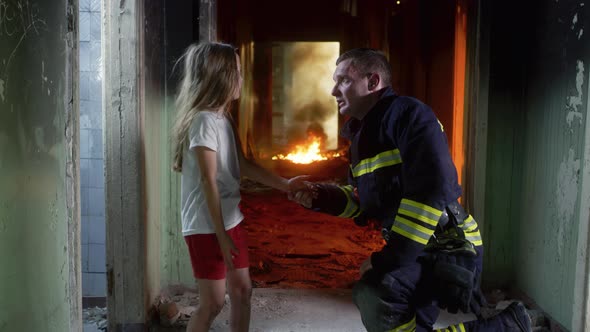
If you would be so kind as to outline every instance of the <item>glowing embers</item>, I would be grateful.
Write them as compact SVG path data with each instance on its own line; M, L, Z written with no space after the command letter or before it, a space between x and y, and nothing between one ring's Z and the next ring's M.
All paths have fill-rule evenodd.
M301 164L309 164L317 161L321 161L330 159L340 157L340 152L326 152L322 153L320 148L321 148L322 141L320 137L313 136L309 136L308 140L301 144L297 144L287 155L279 154L272 157L272 160L288 160L294 163Z

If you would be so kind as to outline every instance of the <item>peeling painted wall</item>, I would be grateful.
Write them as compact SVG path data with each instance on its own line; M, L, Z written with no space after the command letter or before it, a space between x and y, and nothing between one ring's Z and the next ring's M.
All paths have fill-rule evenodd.
M162 85L157 92L156 107L146 114L151 120L146 120L146 127L158 133L151 138L151 145L159 147L159 152L151 152L154 162L152 166L153 172L151 177L160 179L159 189L160 201L159 221L160 231L160 269L161 287L178 284L193 286L195 282L192 273L188 252L182 234L180 215L180 175L172 171L171 164L172 157L171 144L171 130L175 117L174 97L181 66L175 66L176 62L190 43L194 41L198 32L193 25L195 9L187 4L167 1L165 8L164 26L162 31L166 46L161 48L161 71L164 75L160 82Z
M105 219L106 223L107 293L108 331L135 331L144 330L148 315L146 277L146 250L147 246L145 218L145 210L141 137L142 133L141 110L142 101L141 81L143 69L141 43L142 30L138 29L143 21L142 10L143 1L103 1L103 15L104 19L103 32L104 80L103 88L105 175Z
M162 195L165 184L160 174L160 166L166 158L160 145L162 130L160 123L160 117L164 108L162 94L164 86L161 74L161 69L164 50L163 45L163 18L165 6L161 0L147 1L144 8L145 22L144 33L149 38L145 38L144 53L145 60L144 85L143 97L145 101L143 109L143 146L145 165L145 188L147 205L146 210L146 235L147 241L146 252L147 258L146 263L147 302L148 307L160 293L160 220L162 213L162 208L166 203Z
M0 95L0 260L2 264L0 271L0 331L67 331L81 326L75 323L81 313L78 306L81 302L79 295L79 237L78 233L79 210L76 206L79 197L74 187L79 179L78 168L73 152L77 147L77 127L66 126L66 122L77 121L75 99L72 95L72 55L76 48L73 43L77 38L75 13L77 9L66 0L0 0Z
M147 267L149 299L153 300L159 293L161 289L172 284L185 284L193 287L194 282L188 254L181 232L179 205L179 176L172 170L171 129L174 118L174 101L175 81L172 69L179 54L191 41L192 34L191 19L191 8L185 3L166 3L162 0L149 0L145 7L146 26L145 31L145 79L144 134L143 139L146 171L147 229ZM178 65L177 71L182 67Z
M193 38L193 14L186 2L168 2L161 0L135 1L104 2L104 60L105 70L103 103L105 107L105 180L107 235L107 303L109 315L109 330L144 329L152 318L150 309L162 288L170 284L194 284L187 251L180 230L178 176L171 171L170 130L174 108L168 96L173 96L175 89L174 63Z
M504 3L495 3L491 30L497 34L491 39L490 125L488 143L488 166L485 237L488 244L486 260L487 281L502 284L515 281L512 285L523 291L567 329L572 329L572 313L577 310L574 306L574 293L582 291L576 288L576 269L584 261L579 248L580 211L587 209L590 202L581 200L583 188L581 173L590 166L582 162L589 142L585 141L588 112L588 67L590 60L588 35L583 32L589 23L588 9L583 0L573 1L559 0L518 6L506 19Z

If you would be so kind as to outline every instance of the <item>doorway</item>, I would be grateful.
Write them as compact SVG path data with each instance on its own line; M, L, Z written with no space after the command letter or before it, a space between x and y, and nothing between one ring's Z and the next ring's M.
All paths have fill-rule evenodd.
M79 5L79 58L80 70L79 74L80 100L80 187L81 209L81 258L82 280L82 298L84 325L84 331L91 331L96 328L106 327L106 291L107 287L106 268L106 239L104 177L102 83L103 78L102 39L102 0L80 0Z

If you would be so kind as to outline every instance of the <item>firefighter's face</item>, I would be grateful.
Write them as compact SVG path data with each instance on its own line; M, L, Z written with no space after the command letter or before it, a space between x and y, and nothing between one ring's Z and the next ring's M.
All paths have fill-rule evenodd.
M369 88L369 79L370 75L358 72L355 67L350 64L351 59L347 59L338 64L333 76L335 84L331 92L336 99L340 114L350 116L361 120L370 109L370 105L367 97L371 92Z

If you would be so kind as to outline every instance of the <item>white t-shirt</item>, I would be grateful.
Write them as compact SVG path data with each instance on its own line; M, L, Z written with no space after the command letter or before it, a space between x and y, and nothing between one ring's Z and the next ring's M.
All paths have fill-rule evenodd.
M244 219L238 205L240 201L240 178L239 161L232 126L228 119L220 114L207 111L200 111L193 119L189 132L189 146L184 150L181 181L181 209L182 231L184 236L195 234L208 234L215 233L211 216L207 203L201 179L201 174L195 150L198 145L216 151L217 161L217 174L216 178L221 202L221 209L224 225L226 230L234 227Z

